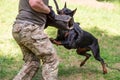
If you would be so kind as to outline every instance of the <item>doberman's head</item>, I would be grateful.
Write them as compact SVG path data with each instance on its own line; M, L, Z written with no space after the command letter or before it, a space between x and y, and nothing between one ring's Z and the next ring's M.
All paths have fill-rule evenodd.
M59 9L59 7L56 1L57 0L54 0L54 2L56 6L57 13L60 15L68 15L72 17L73 17L77 9L77 8L73 10L72 10L68 8L67 7L66 1L64 7L61 9Z
M74 18L73 17L76 12L77 8L73 10L72 10L68 8L67 7L66 1L63 8L61 9L59 9L59 7L56 1L57 0L54 0L56 7L57 13L60 15L68 15L72 17L72 18L69 23L69 26L73 26L74 22Z
M59 7L56 1L57 0L54 0L56 6L56 10L59 15L68 15L72 17L72 18L69 23L69 26L73 26L74 22L74 18L73 17L77 9L77 8L73 10L72 10L68 8L67 7L66 1L63 8L61 9L59 9ZM69 30L58 30L58 32L60 39L64 40L64 38L68 36L69 32ZM64 36L63 37L63 35L64 35Z
M61 10L57 10L57 13L61 15L68 15L72 17L73 17L77 9L77 8L73 10L72 10L68 8L67 7L66 1L64 6Z

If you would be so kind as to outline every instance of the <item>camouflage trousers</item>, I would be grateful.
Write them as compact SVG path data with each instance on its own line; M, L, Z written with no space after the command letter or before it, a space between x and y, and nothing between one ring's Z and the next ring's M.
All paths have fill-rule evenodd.
M17 23L14 24L13 27L12 33L14 38L19 45L22 51L23 55L23 59L25 62L25 63L18 74L15 76L13 80L32 80L32 79L37 71L38 71L40 64L41 61L39 60L42 60L42 79L45 80L57 80L58 69L58 65L59 63L57 55L55 50L52 44L47 36L44 32L44 24L43 26L39 26L26 21L25 22Z

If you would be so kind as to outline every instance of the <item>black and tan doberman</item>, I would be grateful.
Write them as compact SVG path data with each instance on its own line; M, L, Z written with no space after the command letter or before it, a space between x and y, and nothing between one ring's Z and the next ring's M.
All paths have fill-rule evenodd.
M86 31L80 28L79 23L74 22L73 14L74 15L76 11L76 9L72 11L73 10L71 10L66 7L66 2L64 8L61 10L59 10L58 6L56 2L57 1L55 1L57 9L57 13L61 15L69 15L73 18L72 19L70 23L71 26L73 26L73 29L69 30L58 30L57 36L56 39L50 38L51 42L57 45L63 45L65 48L70 49L76 49L77 54L80 55L87 57L85 58L86 59L82 61L80 65L81 66L83 66L88 59L90 58L91 54L86 53L89 51L92 51L93 55L95 59L101 62L103 71L103 74L106 74L107 72L106 65L104 61L100 56L100 50L99 46L98 41L93 35Z

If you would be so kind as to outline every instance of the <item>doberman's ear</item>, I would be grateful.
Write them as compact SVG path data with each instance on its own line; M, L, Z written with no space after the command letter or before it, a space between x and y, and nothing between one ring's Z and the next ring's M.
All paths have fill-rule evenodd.
M73 10L73 11L69 14L73 17L76 12L77 8Z
M67 8L67 5L65 1L64 9L65 8Z

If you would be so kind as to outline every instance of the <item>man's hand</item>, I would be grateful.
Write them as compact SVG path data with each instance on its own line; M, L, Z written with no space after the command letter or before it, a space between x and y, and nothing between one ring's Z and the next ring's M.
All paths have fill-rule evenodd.
M51 6L49 6L50 11L48 15L49 18L53 20L55 19L55 13Z

